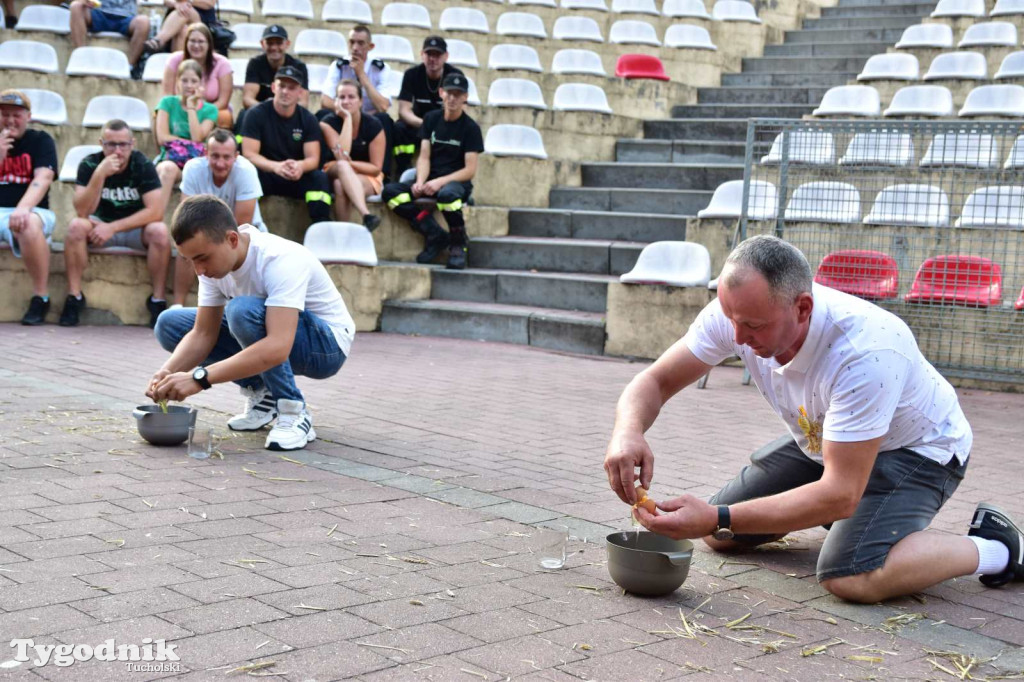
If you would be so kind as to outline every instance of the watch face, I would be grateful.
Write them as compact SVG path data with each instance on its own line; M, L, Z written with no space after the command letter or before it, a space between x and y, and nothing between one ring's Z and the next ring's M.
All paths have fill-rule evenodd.
M734 534L732 530L727 528L720 528L713 533L713 537L717 540L723 541L730 540L734 538Z
M204 368L197 368L193 374L194 378L199 379L205 379L207 375L207 370Z

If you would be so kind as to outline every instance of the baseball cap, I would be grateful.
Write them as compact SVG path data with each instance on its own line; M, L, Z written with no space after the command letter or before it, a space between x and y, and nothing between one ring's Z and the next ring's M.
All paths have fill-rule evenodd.
M447 46L446 42L442 37L436 36L428 36L423 43L422 51L428 51L447 52Z
M457 90L467 92L468 90L468 83L466 78L464 75L457 73L449 73L443 80L440 88L447 90Z
M20 107L25 109L31 111L31 105L30 100L24 93L19 90L13 89L7 89L0 92L0 105L7 105Z
M289 79L294 81L304 88L307 87L305 76L301 70L294 66L290 65L284 65L278 69L275 75L275 80L282 79Z
M272 24L265 28L262 34L262 39L273 38L278 38L286 40L289 38L286 30L283 26L276 24Z

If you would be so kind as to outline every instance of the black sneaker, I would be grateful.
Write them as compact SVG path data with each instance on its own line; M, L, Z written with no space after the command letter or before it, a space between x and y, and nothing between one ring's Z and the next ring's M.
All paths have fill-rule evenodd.
M1009 560L1006 569L998 574L980 575L980 582L989 587L999 587L1013 580L1024 579L1024 558L1021 553L1024 549L1024 534L1006 513L991 503L982 502L977 506L967 535L1001 542L1009 548Z
M371 233L381 224L381 218L373 214L367 214L362 217L362 225Z
M69 294L66 299L59 321L59 326L70 327L77 326L79 323L80 312L86 308L86 299L83 292L81 299L78 299L74 296Z
M158 318L163 311L167 309L168 305L166 301L155 301L150 294L146 301L146 306L150 314L150 320L149 327L154 329Z
M446 265L446 269L459 270L465 269L467 265L467 260L468 248L465 246L451 245L449 248L449 257Z
M36 326L44 324L50 305L49 301L39 296L32 296L30 303L29 308L21 320L21 325L32 326Z
M421 264L431 263L438 255L438 254L449 246L450 240L449 234L431 217L422 222L425 229L426 239L425 247L421 253L417 255L416 261Z

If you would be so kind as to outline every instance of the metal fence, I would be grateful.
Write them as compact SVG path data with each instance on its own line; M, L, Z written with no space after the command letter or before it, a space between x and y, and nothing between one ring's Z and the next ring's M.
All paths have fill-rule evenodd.
M1010 121L917 121L779 120L757 119L748 128L740 236L772 232L801 248L816 271L816 280L870 300L900 316L912 328L926 357L947 376L1024 385L1024 125Z

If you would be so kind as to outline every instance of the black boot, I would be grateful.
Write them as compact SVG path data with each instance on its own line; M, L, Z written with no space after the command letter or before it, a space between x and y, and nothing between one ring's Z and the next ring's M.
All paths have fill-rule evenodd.
M443 250L448 247L450 241L448 233L440 226L432 216L420 221L420 225L424 232L426 239L424 249L417 255L416 261L421 264L431 263L438 255Z

